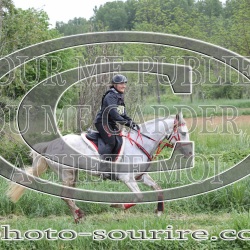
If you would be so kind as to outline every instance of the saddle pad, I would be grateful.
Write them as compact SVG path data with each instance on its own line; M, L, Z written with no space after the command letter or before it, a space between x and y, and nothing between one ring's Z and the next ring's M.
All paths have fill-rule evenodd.
M81 136L84 141L95 153L99 154L98 151L98 149L96 145L86 137L86 133L84 132L80 134L82 135ZM116 160L115 162L119 162L123 159L122 158L124 152L125 144L125 139L126 138L122 137L122 144L120 149L119 152L118 157L117 155Z

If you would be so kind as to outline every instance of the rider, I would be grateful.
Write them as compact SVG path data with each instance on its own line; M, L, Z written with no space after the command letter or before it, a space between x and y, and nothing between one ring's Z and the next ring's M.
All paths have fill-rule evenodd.
M140 130L139 126L134 122L132 120L126 113L124 99L124 95L127 79L124 75L118 74L112 78L112 84L109 90L105 93L103 97L100 111L98 112L94 122L96 127L105 143L105 156L111 155L114 148L116 144L116 135L120 133L117 123L124 125L133 129Z

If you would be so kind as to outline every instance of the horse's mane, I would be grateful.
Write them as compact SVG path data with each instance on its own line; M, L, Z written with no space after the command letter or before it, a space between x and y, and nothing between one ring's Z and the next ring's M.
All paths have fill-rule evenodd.
M166 118L164 117L160 117L146 121L147 122L140 124L143 125L141 124L146 125L147 125L151 123L153 123L167 119L172 120L173 119L174 120L176 116L175 115L171 115Z

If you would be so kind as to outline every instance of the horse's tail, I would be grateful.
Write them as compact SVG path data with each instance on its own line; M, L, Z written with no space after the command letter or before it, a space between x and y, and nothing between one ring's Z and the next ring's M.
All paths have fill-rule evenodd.
M33 159L32 167L25 169L25 173L38 177L47 170L48 166L48 165L44 157L36 152L35 151L31 151L30 155ZM17 202L23 194L26 188L25 187L14 182L11 182L8 189L6 194L12 202ZM43 142L45 143L40 143L33 146L34 149L41 153L45 153L48 146L50 142ZM21 180L15 179L15 181L20 181L21 183ZM22 178L21 174L18 176Z

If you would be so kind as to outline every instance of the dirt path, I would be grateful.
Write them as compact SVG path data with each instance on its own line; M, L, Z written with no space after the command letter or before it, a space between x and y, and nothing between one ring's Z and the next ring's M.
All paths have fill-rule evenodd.
M247 126L248 123L250 128L250 115L244 115L246 116L228 117L217 116L205 117L189 118L185 118L186 121L189 128L194 125L201 126L205 126L205 124L210 127L212 128L217 126L220 125L227 124L232 123L230 124L235 124L239 127L243 126Z

